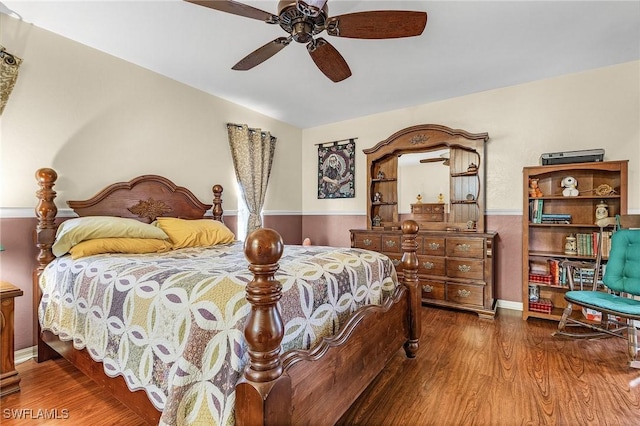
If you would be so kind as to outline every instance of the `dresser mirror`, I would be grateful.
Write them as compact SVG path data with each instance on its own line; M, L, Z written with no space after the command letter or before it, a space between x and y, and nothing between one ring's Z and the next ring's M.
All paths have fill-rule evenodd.
M439 203L441 199L446 203L448 211L450 184L450 175L449 164L450 154L448 148L420 153L401 154L398 159L398 209L401 216L411 214L411 205L419 202L426 203Z
M398 228L403 220L410 219L417 221L423 230L444 230L474 232L484 232L484 169L485 165L484 146L489 137L486 133L474 134L437 125L418 125L401 130L372 148L363 150L367 154L368 174L368 201L367 216L369 229L393 230Z

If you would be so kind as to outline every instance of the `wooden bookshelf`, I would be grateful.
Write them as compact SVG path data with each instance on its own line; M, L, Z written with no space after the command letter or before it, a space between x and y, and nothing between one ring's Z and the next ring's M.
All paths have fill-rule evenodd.
M613 161L525 167L523 171L523 271L522 275L523 319L533 317L559 321L566 306L564 294L569 288L563 283L551 283L529 282L530 272L543 273L550 260L559 260L561 265L563 260L595 261L596 253L588 254L583 252L574 254L565 254L565 238L571 234L592 235L600 230L595 223L595 210L598 203L606 201L610 217L619 214L627 214L628 178L628 160ZM570 223L532 223L530 204L542 199L542 214L566 214L571 215ZM529 284L538 285L540 298L551 300L553 307L550 314L529 310ZM576 196L563 196L562 180L568 176L572 176L578 181L577 188L580 193ZM529 193L529 179L538 179L538 185L542 192L542 197L531 197ZM595 191L603 185L608 185L615 192L600 196ZM582 312L578 309L573 311L572 315L581 316Z

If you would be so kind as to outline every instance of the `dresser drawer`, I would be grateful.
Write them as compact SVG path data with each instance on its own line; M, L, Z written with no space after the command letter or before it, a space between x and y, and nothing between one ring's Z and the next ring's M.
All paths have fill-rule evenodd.
M478 238L446 238L446 256L472 258L484 258L484 239Z
M422 252L419 247L418 252L425 255L438 256L444 256L445 252L445 239L437 237L424 237L422 241Z
M355 240L354 238L356 248L361 248L376 251L381 251L381 238L380 234L365 234L359 233L355 235Z
M445 258L432 256L418 255L418 273L431 275L444 276L446 271L445 268Z
M458 259L448 258L446 262L446 272L449 277L461 278L473 280L482 280L484 273L484 261L475 259Z
M428 280L420 280L419 284L421 289L421 294L423 299L440 300L445 300L445 284L444 282Z
M380 250L384 252L398 253L402 253L401 242L401 235L382 235L381 240L382 238L381 246Z
M402 256L401 254L383 253L388 256L394 265L397 273L401 273L403 269L401 260Z
M445 209L444 204L430 204L424 203L422 204L411 204L411 213L414 214L425 214L423 215L438 214L443 215Z
M484 285L459 284L447 283L446 286L446 298L448 301L460 304L465 304L483 306L484 294Z

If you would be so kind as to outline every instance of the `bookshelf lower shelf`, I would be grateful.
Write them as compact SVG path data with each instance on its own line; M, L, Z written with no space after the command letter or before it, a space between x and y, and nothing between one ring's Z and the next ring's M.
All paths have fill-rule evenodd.
M536 318L556 321L560 320L562 316L563 310L562 308L553 308L551 313L547 313L532 311L528 311L524 319L531 318Z

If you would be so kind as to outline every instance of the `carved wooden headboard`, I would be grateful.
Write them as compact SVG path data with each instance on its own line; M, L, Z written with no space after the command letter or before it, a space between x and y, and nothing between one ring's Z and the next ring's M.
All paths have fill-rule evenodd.
M102 215L132 218L149 223L161 216L177 217L187 219L203 218L206 212L213 207L213 215L215 220L222 221L221 193L223 189L220 185L214 185L213 190L213 205L201 203L191 191L183 187L178 186L168 179L157 175L143 175L126 182L121 182L110 185L88 200L78 201L68 201L67 204L80 216L89 216Z
M144 175L125 182L121 182L110 185L88 200L78 201L68 201L68 205L80 216L111 216L131 218L150 223L158 217L163 216L191 219L203 218L206 212L211 208L213 219L223 222L222 196L223 188L219 185L213 185L213 204L202 204L190 190L176 185L168 179L157 175ZM36 171L36 179L40 188L36 193L38 200L35 210L37 221L34 239L38 250L36 276L55 258L51 251L57 228L56 218L58 210L55 203L56 193L53 188L58 176L54 169L44 168Z

